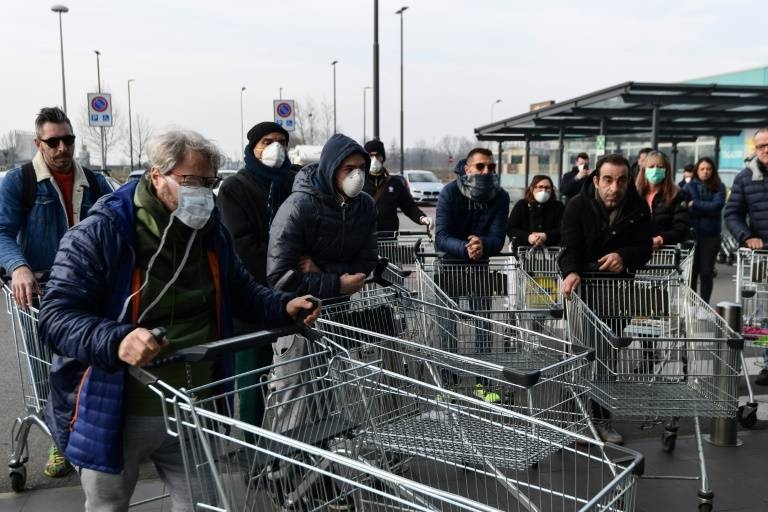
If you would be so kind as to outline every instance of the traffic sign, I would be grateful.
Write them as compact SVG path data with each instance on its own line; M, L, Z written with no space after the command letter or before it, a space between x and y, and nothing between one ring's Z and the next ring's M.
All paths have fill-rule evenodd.
M277 100L273 100L274 115L275 123L279 125L288 131L295 131L295 104L294 100L287 100L279 99Z
M606 139L605 135L597 135L596 140L596 153L599 157L600 156L605 154L605 149Z
M96 127L109 127L113 126L112 108L111 99L111 94L107 93L87 93L89 116L89 126Z

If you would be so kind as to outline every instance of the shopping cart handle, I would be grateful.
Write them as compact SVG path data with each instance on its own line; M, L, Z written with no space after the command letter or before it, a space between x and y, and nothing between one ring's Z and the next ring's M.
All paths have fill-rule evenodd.
M579 356L586 353L586 360L590 362L596 360L595 353L595 349L591 348L582 345L574 344L570 347L573 354Z
M744 347L744 338L742 337L738 337L736 338L730 338L727 340L727 344L730 349L742 351Z
M631 337L621 336L613 336L609 341L612 346L618 348L625 348L630 346L633 340Z
M553 306L549 311L550 314L552 318L557 319L562 319L564 316L564 310L562 306Z
M541 370L526 371L513 368L509 368L505 367L502 372L507 381L525 388L529 388L537 384L541 376Z

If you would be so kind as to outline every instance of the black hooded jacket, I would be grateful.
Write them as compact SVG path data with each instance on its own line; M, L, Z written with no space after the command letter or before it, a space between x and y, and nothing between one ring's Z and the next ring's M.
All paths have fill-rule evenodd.
M271 225L267 263L267 280L272 287L290 270L297 272L287 285L287 289L298 294L311 294L321 299L339 296L339 277L345 273L370 273L375 266L378 255L376 232L376 211L373 199L364 192L343 205L334 189L334 172L346 158L357 152L369 160L368 155L359 144L344 135L336 134L324 145L319 162L303 168L295 178L292 194L281 205ZM318 273L303 273L297 269L301 256L308 256L322 270ZM366 173L369 166L366 161Z
M563 250L559 258L559 264L563 277L573 272L580 275L597 270L597 259L614 251L622 257L626 269L634 269L642 266L650 259L652 250L652 230L648 206L638 194L633 184L630 183L615 220L610 224L608 213L596 197L596 191L590 177L577 196L573 197L566 206L561 226L561 243Z
M385 168L380 176L367 175L363 191L375 198L377 213L377 229L381 232L394 232L399 230L398 208L414 222L419 223L421 218L426 215L415 203L403 176L391 175ZM377 195L378 190L384 188L381 192Z

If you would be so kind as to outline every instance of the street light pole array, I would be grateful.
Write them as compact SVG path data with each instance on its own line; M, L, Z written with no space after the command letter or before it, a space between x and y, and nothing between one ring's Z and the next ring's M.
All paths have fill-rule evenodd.
M333 133L336 134L337 132L337 113L336 90L336 65L338 62L338 60L333 60L331 64L333 68L333 128L334 126Z
M494 106L502 101L501 99L496 99L491 105L491 114L490 119L492 123L494 119Z
M244 124L243 101L243 94L247 87L242 86L240 92L240 109L241 131L241 142L240 149L244 151Z
M404 170L405 154L404 127L404 109L403 64L403 14L408 8L407 6L403 6L396 12L400 17L400 147L400 172L402 176Z
M379 11L378 0L374 0L373 5L373 78L373 139L379 140L380 136L379 131L379 99L380 95L379 78L379 52L378 29L378 15Z
M367 95L366 97L367 90L372 89L372 86L365 86L363 89L363 145L367 141L366 132L366 119L367 99Z
M132 172L134 169L133 148L132 129L132 119L131 96L131 83L135 81L134 79L128 79L127 83L128 95L128 109L129 131L129 141L130 163L130 171Z
M62 19L61 15L68 12L70 10L65 5L57 4L51 7L51 11L57 13L59 18L60 38L60 52L61 66L62 88L62 94L63 112L67 113L66 91L65 78L64 58L63 45L63 40Z

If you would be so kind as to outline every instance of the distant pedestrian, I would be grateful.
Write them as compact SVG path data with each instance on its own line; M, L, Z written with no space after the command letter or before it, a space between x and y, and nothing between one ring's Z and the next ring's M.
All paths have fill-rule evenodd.
M639 173L636 179L636 186L638 194L645 200L651 212L651 219L653 234L652 239L654 250L664 245L675 245L689 238L689 232L690 228L687 209L682 192L674 183L672 179L671 165L665 154L659 151L651 151L647 155L639 169Z
M364 149L368 152L371 162L370 169L366 179L363 191L372 196L376 204L377 216L377 228L379 232L392 233L399 231L398 208L415 223L431 227L432 219L423 212L415 203L404 177L390 174L384 165L386 156L384 144L378 140L372 140L365 143Z
M583 184L592 172L589 165L589 156L586 152L582 152L577 155L575 164L569 172L563 175L560 186L560 193L565 198L575 197L579 192Z
M525 197L517 202L512 209L507 224L507 234L510 240L514 240L518 246L558 246L560 242L560 228L562 217L565 207L558 199L551 179L545 175L537 175L532 178L530 185L526 190Z
M692 181L696 174L696 166L693 164L688 164L684 166L682 179L678 183L678 187L682 190L684 190L686 185Z
M632 165L630 171L631 178L634 183L638 175L640 166L643 166L647 154L654 150L652 148L648 147L644 147L639 150L635 161Z
M717 167L714 161L708 157L702 157L695 163L695 177L685 186L684 193L688 208L690 224L694 231L696 243L692 273L692 280L691 287L697 291L697 280L700 279L699 294L705 302L709 302L712 293L716 259L720 246L722 223L722 213L725 203L725 187L719 177Z

